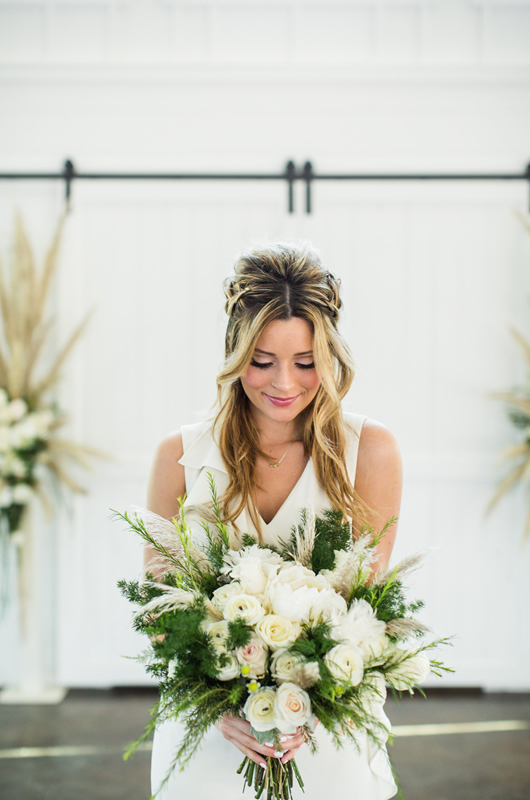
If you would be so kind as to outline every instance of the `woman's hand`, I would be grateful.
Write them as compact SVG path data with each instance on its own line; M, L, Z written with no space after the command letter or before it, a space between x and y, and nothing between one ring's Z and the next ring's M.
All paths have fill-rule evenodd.
M216 725L224 737L235 745L243 754L262 767L266 766L263 756L280 758L283 765L293 758L306 739L300 731L292 735L280 735L280 750L274 743L270 746L266 744L260 744L252 734L250 722L239 717L225 715Z

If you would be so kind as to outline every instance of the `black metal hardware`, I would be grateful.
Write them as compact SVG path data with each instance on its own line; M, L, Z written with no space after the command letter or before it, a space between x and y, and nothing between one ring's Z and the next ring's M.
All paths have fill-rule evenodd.
M288 161L284 171L280 173L258 173L252 174L230 173L95 173L77 172L71 159L67 159L61 173L0 173L0 179L43 179L47 180L60 179L65 181L65 197L68 205L70 201L73 181L78 179L115 180L129 179L134 180L249 180L277 180L286 181L288 185L288 213L294 213L294 183L299 180L304 182L306 198L305 210L308 215L312 210L312 202L311 185L314 180L337 181L433 181L445 180L466 181L470 180L505 181L526 181L530 187L530 163L522 173L444 173L421 174L417 173L375 173L323 174L314 173L311 161L306 161L302 169L298 170L292 160Z

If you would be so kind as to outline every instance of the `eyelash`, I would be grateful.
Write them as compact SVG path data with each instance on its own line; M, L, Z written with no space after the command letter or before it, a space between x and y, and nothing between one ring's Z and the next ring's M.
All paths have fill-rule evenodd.
M256 367L260 369L266 369L271 366L272 366L272 362L261 363L253 360L251 362L251 366ZM296 364L300 369L307 370L315 368L314 362L309 364Z

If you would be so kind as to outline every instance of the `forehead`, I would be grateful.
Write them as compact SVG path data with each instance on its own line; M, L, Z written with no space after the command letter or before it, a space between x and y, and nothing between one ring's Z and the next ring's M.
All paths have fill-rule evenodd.
M305 353L313 349L313 332L311 324L307 320L295 317L285 320L275 320L266 327L258 339L255 349L265 351L270 354L281 355Z

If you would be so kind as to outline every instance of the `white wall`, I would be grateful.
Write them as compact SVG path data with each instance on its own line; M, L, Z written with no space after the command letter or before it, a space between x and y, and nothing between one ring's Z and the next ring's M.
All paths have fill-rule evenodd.
M403 449L406 481L397 556L429 545L438 548L413 588L428 601L425 617L441 634L458 634L447 659L458 671L444 683L514 689L530 687L529 548L520 546L524 496L512 496L487 520L483 512L504 466L499 453L515 439L500 405L488 395L525 379L521 356L506 330L513 323L530 333L527 302L530 243L513 211L528 209L528 186L523 183L315 183L312 216L304 215L302 186L297 187L297 214L287 215L285 185L277 183L78 182L74 184L73 210L66 233L55 300L64 337L88 307L97 308L89 331L69 365L59 398L72 417L69 434L114 456L86 478L90 495L76 499L56 524L57 580L43 602L58 611L49 626L48 662L55 661L57 678L68 685L94 686L144 682L140 667L121 657L139 646L127 629L128 609L114 588L117 578L137 575L141 549L117 522L109 522L109 510L143 502L149 463L157 440L213 401L214 377L221 359L223 327L221 284L239 247L264 235L311 238L344 281L344 328L360 370L347 405L384 422L397 434ZM57 170L71 156L79 170L279 171L288 159L311 159L316 171L523 171L530 158L530 2L308 2L199 2L0 1L0 170ZM21 207L41 252L62 202L62 186L52 183L0 183L0 242L7 247L13 205ZM18 670L13 610L0 629L11 655L0 663L0 683L14 679Z

